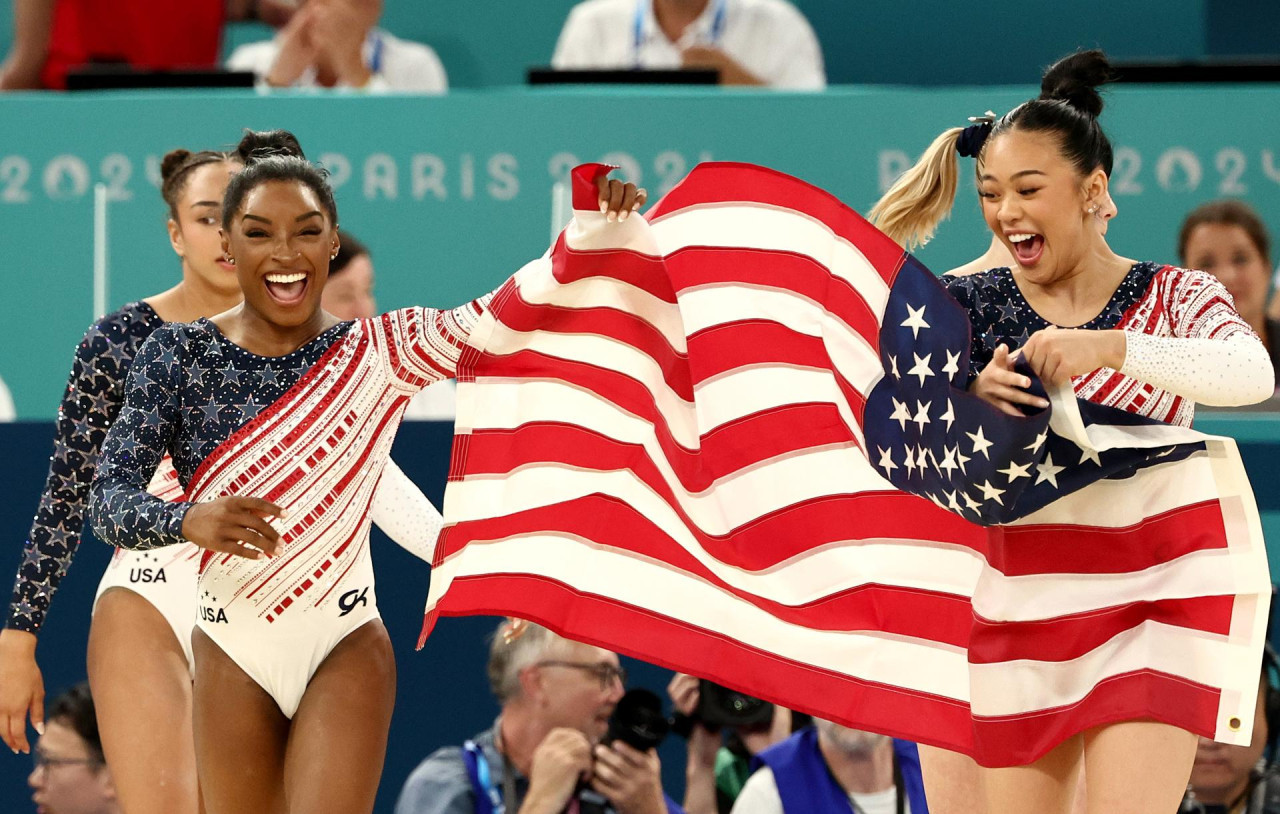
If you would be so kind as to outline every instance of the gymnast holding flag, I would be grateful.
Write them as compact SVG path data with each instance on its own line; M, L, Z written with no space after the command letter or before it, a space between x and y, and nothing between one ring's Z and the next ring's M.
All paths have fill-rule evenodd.
M1078 398L1189 428L1196 403L1243 406L1270 396L1271 363L1259 338L1238 314L1226 289L1208 273L1119 257L1106 243L1105 219L1115 211L1107 192L1113 150L1097 119L1104 104L1096 89L1110 78L1110 65L1100 51L1067 56L1045 72L1040 95L998 118L946 131L871 211L872 222L905 244L924 242L950 210L956 189L956 155L973 157L984 219L1014 264L942 279L950 293L968 310L971 327L969 390L1012 417L1049 406L1046 398L1030 391L1032 371L1047 385L1071 385ZM1167 812L1178 808L1198 743L1165 680L1149 670L1150 681L1137 676L1093 726L1064 730L1053 747L1029 765L976 769L987 811L1070 811L1076 789L1075 774L1084 766L1087 812ZM1195 587L1172 584L1182 576L1171 566L1164 585L1157 580L1129 598L1136 610L1115 634L1115 663L1151 647L1167 611L1159 601ZM966 811L973 787L969 758L926 746L921 751L934 812ZM1062 642L1059 658L1067 658L1080 643ZM1214 567L1231 568L1231 558L1223 557ZM1011 639L1003 645L1012 649L1027 645ZM1107 545L1101 538L1080 545Z
M368 544L371 504L406 404L421 388L452 376L468 333L486 307L488 296L449 311L410 307L369 319L341 322L319 307L329 262L338 250L336 202L323 172L302 158L290 133L248 134L240 146L246 165L228 184L221 214L224 250L245 295L242 304L206 320L158 327L137 352L120 414L104 442L90 513L96 532L114 546L144 550L191 542L203 549L197 587L199 610L192 642L195 660L194 725L197 763L204 802L210 814L252 811L368 812L379 781L394 698L395 674L390 642L378 615ZM623 220L644 201L644 191L615 181L601 184L601 210ZM165 503L146 492L147 481L164 455L170 454L186 499Z

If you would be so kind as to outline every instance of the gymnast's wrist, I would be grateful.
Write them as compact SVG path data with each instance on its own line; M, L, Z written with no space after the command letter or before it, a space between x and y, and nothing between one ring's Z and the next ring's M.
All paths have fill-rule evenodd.
M7 652L34 656L37 643L37 637L36 633L16 629L6 626L0 633L0 648Z
M1125 366L1128 350L1128 341L1127 332L1123 330L1105 331L1108 341L1106 367L1119 371Z

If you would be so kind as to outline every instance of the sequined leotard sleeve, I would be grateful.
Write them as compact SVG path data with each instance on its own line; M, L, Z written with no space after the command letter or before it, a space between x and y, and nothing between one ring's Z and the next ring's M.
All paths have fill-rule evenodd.
M181 399L183 360L182 334L176 326L164 326L156 331L140 348L126 385L124 403L102 446L102 460L94 479L89 515L95 531L108 544L129 549L150 549L186 541L181 534L182 522L192 502L166 502L146 492L147 482L162 458L172 447L182 419Z
M1201 404L1217 406L1238 406L1256 403L1269 397L1273 392L1274 372L1269 354L1261 340L1236 311L1230 294L1220 281L1204 271L1178 270L1162 288L1164 310L1168 313L1172 336L1159 336L1133 330L1126 331L1126 358L1119 372Z
M368 359L378 359L390 387L406 395L454 374L457 361L470 333L483 314L487 296L450 311L410 307L357 323L340 323L290 355L274 358L257 356L227 341L207 319L184 326L164 326L145 343L131 372L124 405L103 446L102 460L94 484L90 518L101 539L120 548L147 549L182 542L181 524L191 502L162 503L143 491L148 477L163 454L170 453L185 490L203 462L225 441L283 396L353 324L360 324L360 335L372 338ZM423 557L428 554L434 540L422 539L401 544ZM436 525L429 518L420 525L419 534L428 534ZM376 387L374 378L366 386Z
M68 569L79 543L85 520L86 503L102 443L120 408L126 376L139 346L164 322L147 303L135 302L103 318L87 331L78 347L57 418L54 447L44 491L24 548L24 555L16 579L6 627L38 634L56 589Z

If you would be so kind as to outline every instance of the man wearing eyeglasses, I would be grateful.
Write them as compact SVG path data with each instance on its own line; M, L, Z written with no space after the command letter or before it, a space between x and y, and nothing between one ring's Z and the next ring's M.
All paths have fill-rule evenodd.
M625 675L614 652L562 638L543 627L520 620L504 620L493 637L487 671L491 687L502 708L495 725L461 747L447 747L432 754L409 776L396 805L395 814L556 814L580 811L578 795L589 787L608 800L616 814L684 814L661 790L659 759L654 751L641 752L621 742L601 744L614 708L624 691Z
M87 683L81 683L52 701L44 731L32 752L35 766L28 779L38 814L118 814L120 810L110 772L104 761L93 702Z

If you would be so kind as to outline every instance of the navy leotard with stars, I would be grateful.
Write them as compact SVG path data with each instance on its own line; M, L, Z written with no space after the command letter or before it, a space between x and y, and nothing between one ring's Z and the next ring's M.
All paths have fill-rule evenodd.
M164 325L139 350L123 408L103 447L103 461L94 483L90 514L94 527L103 531L105 541L137 550L184 542L180 526L191 503L162 503L145 492L146 480L167 451L185 489L203 461L223 442L291 388L354 324L345 322L332 326L291 354L278 357L260 357L231 342L206 318L193 323Z
M88 329L78 347L57 418L53 454L44 491L24 548L23 560L19 568L5 627L37 634L43 625L52 597L78 548L85 519L86 502L104 438L121 407L127 376L139 347L164 322L148 304L139 300L107 315Z
M1002 343L1012 350L1025 345L1031 334L1050 327L1050 323L1033 310L1018 287L1010 268L1001 267L969 275L940 277L950 294L968 311L971 327L971 351L969 377L970 384L992 359L996 348ZM1164 266L1151 262L1139 262L1132 266L1102 311L1090 321L1080 326L1069 326L1097 330L1112 329L1120 324L1126 312L1142 299L1150 287L1152 279Z

